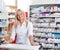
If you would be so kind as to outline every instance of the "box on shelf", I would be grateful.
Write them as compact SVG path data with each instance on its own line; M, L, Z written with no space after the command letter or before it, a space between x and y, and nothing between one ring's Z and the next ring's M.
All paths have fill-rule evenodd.
M56 27L56 23L50 23L50 27Z

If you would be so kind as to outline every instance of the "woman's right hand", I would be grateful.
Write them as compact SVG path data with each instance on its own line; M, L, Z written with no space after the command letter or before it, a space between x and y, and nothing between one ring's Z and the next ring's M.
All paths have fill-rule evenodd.
M9 44L9 42L7 41L5 41L1 44Z
M4 41L3 44L9 44L13 42L13 40L11 39L8 41Z

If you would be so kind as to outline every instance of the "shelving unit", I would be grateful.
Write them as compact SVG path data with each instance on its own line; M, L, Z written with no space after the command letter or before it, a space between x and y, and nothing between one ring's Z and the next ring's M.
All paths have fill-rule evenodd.
M3 37L6 38L4 39L8 41L10 38L12 26L14 25L15 19L15 13L17 9L17 0L14 0L13 4L15 1L15 4L14 5L8 4L5 6L8 14L8 27L7 25L8 32L8 36ZM8 0L8 2L9 2L9 1ZM12 1L11 0L11 2L12 2ZM6 1L6 3L7 3L7 2Z
M55 48L56 49L56 48L60 48L60 4L40 4L40 5L32 5L30 6L30 21L33 23L33 27L34 27L33 33L34 32L34 37L35 37L34 41L36 41L42 44L43 48L49 48L52 49L52 48ZM58 49L57 50L58 50Z
M15 19L15 14L17 7L15 6L9 5L5 6L7 7L8 15L8 23L9 21L8 25L7 29L8 27L8 33L9 35L5 37L3 37L7 40L11 39L10 38L12 26L14 25Z
M7 5L6 8L7 6L9 18L15 18L15 14L17 7L15 6Z
M0 0L0 40L1 42L1 38L2 38L8 35L7 30L8 32L8 27L7 29L8 23L8 11L7 13L6 8L3 0Z
M9 20L8 18L9 23L10 23L14 22L15 18L15 13L17 9L17 8L18 7L9 5L7 6L10 10L9 12L8 10Z

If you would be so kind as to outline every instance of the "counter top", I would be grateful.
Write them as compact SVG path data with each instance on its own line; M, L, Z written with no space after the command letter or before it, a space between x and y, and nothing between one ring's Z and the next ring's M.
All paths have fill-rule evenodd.
M2 44L1 43L0 48L4 48L13 49L17 50L17 49L21 50L19 49L24 50L39 50L39 47L41 46L30 46L17 44Z

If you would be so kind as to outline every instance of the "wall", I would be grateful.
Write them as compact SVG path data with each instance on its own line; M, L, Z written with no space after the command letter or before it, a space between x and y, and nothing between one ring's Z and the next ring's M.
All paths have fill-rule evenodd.
M20 9L21 9L26 12L29 10L29 5L31 4L31 0L18 0L18 6L17 4L19 10Z
M35 4L56 4L60 3L60 0L32 0L32 4L34 5Z
M7 5L14 5L15 7L15 0L4 0L6 6Z
M17 1L18 5L17 3L17 8L23 10L25 12L30 12L29 11L29 5L31 4L31 0L19 0ZM28 13L28 17L29 15L29 13Z

